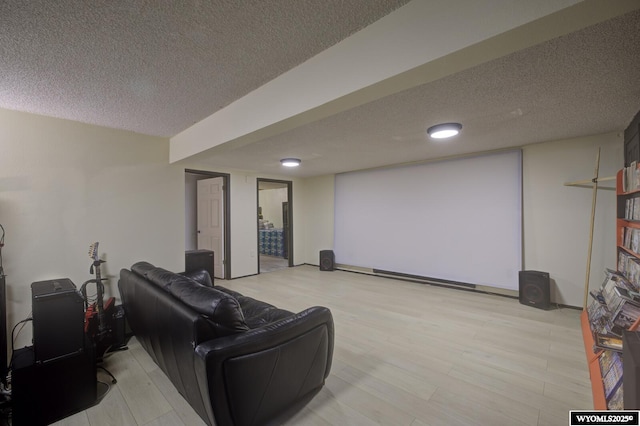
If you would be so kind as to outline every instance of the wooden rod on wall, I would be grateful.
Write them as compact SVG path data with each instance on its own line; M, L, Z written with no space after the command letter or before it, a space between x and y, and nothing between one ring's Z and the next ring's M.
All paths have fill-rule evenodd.
M584 294L583 305L583 309L587 309L587 304L589 292L589 283L593 241L593 237L595 216L598 184L600 155L600 147L597 152L593 183L591 216L589 239L587 262L586 270Z

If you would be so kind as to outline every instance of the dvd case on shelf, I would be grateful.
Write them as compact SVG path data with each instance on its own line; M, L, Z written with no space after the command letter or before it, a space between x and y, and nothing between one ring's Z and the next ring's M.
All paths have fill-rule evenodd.
M621 357L616 357L613 361L607 373L603 375L603 381L605 393L605 398L608 399L612 396L613 392L619 387L622 381L623 372L622 359Z
M624 410L624 386L619 385L613 393L607 402L607 408L610 410Z

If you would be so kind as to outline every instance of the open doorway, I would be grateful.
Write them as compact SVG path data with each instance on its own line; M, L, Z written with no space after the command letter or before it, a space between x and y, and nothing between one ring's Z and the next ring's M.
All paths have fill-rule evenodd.
M292 181L286 181L257 178L258 202L257 220L258 236L258 273L269 272L293 266L292 185Z
M231 279L230 231L229 174L185 169L185 250L212 250L214 254L214 278L219 279Z

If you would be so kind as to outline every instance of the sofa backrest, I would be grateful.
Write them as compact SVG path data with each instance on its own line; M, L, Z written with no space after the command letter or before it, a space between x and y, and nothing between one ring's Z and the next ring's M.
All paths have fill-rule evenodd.
M207 270L203 269L197 269L192 271L179 273L182 275L192 279L202 285L206 287L214 287L212 279Z
M147 272L146 278L153 283L168 292L170 291L170 288L173 283L178 280L188 280L188 278L162 268L157 267Z
M217 337L225 336L249 330L244 317L240 304L237 299L230 295L211 287L204 286L186 277L173 280L169 288L169 293L200 314L209 321Z
M241 306L237 299L231 295L196 281L183 274L178 274L152 265L147 262L138 262L131 267L134 272L168 293L198 313L206 320L214 334L213 337L221 337L249 330L245 320Z

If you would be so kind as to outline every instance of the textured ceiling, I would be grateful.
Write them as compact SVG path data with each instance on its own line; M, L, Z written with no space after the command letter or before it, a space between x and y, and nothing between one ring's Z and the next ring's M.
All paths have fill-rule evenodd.
M37 0L0 2L0 107L166 137L173 136L400 7L409 0L360 0L186 1L182 2ZM424 160L622 130L640 108L640 12L636 11L433 81L249 144L224 144L191 158L209 168L233 168L261 173L305 177ZM446 120L463 122L463 134L447 143L434 143L425 136L426 127ZM301 157L303 167L283 170L278 160L284 157Z
M0 3L0 107L133 131L145 134L169 137L176 134L389 13L409 0L291 0L139 1L9 0Z
M224 145L212 149L202 156L210 165L284 173L296 176L313 176L520 146L533 143L620 131L626 127L640 107L640 10L613 19L506 56L424 85L404 91L250 145L229 149ZM463 133L447 142L430 140L425 134L426 128L434 124L453 121L463 123ZM303 159L303 168L284 170L279 166L279 158L296 157Z

